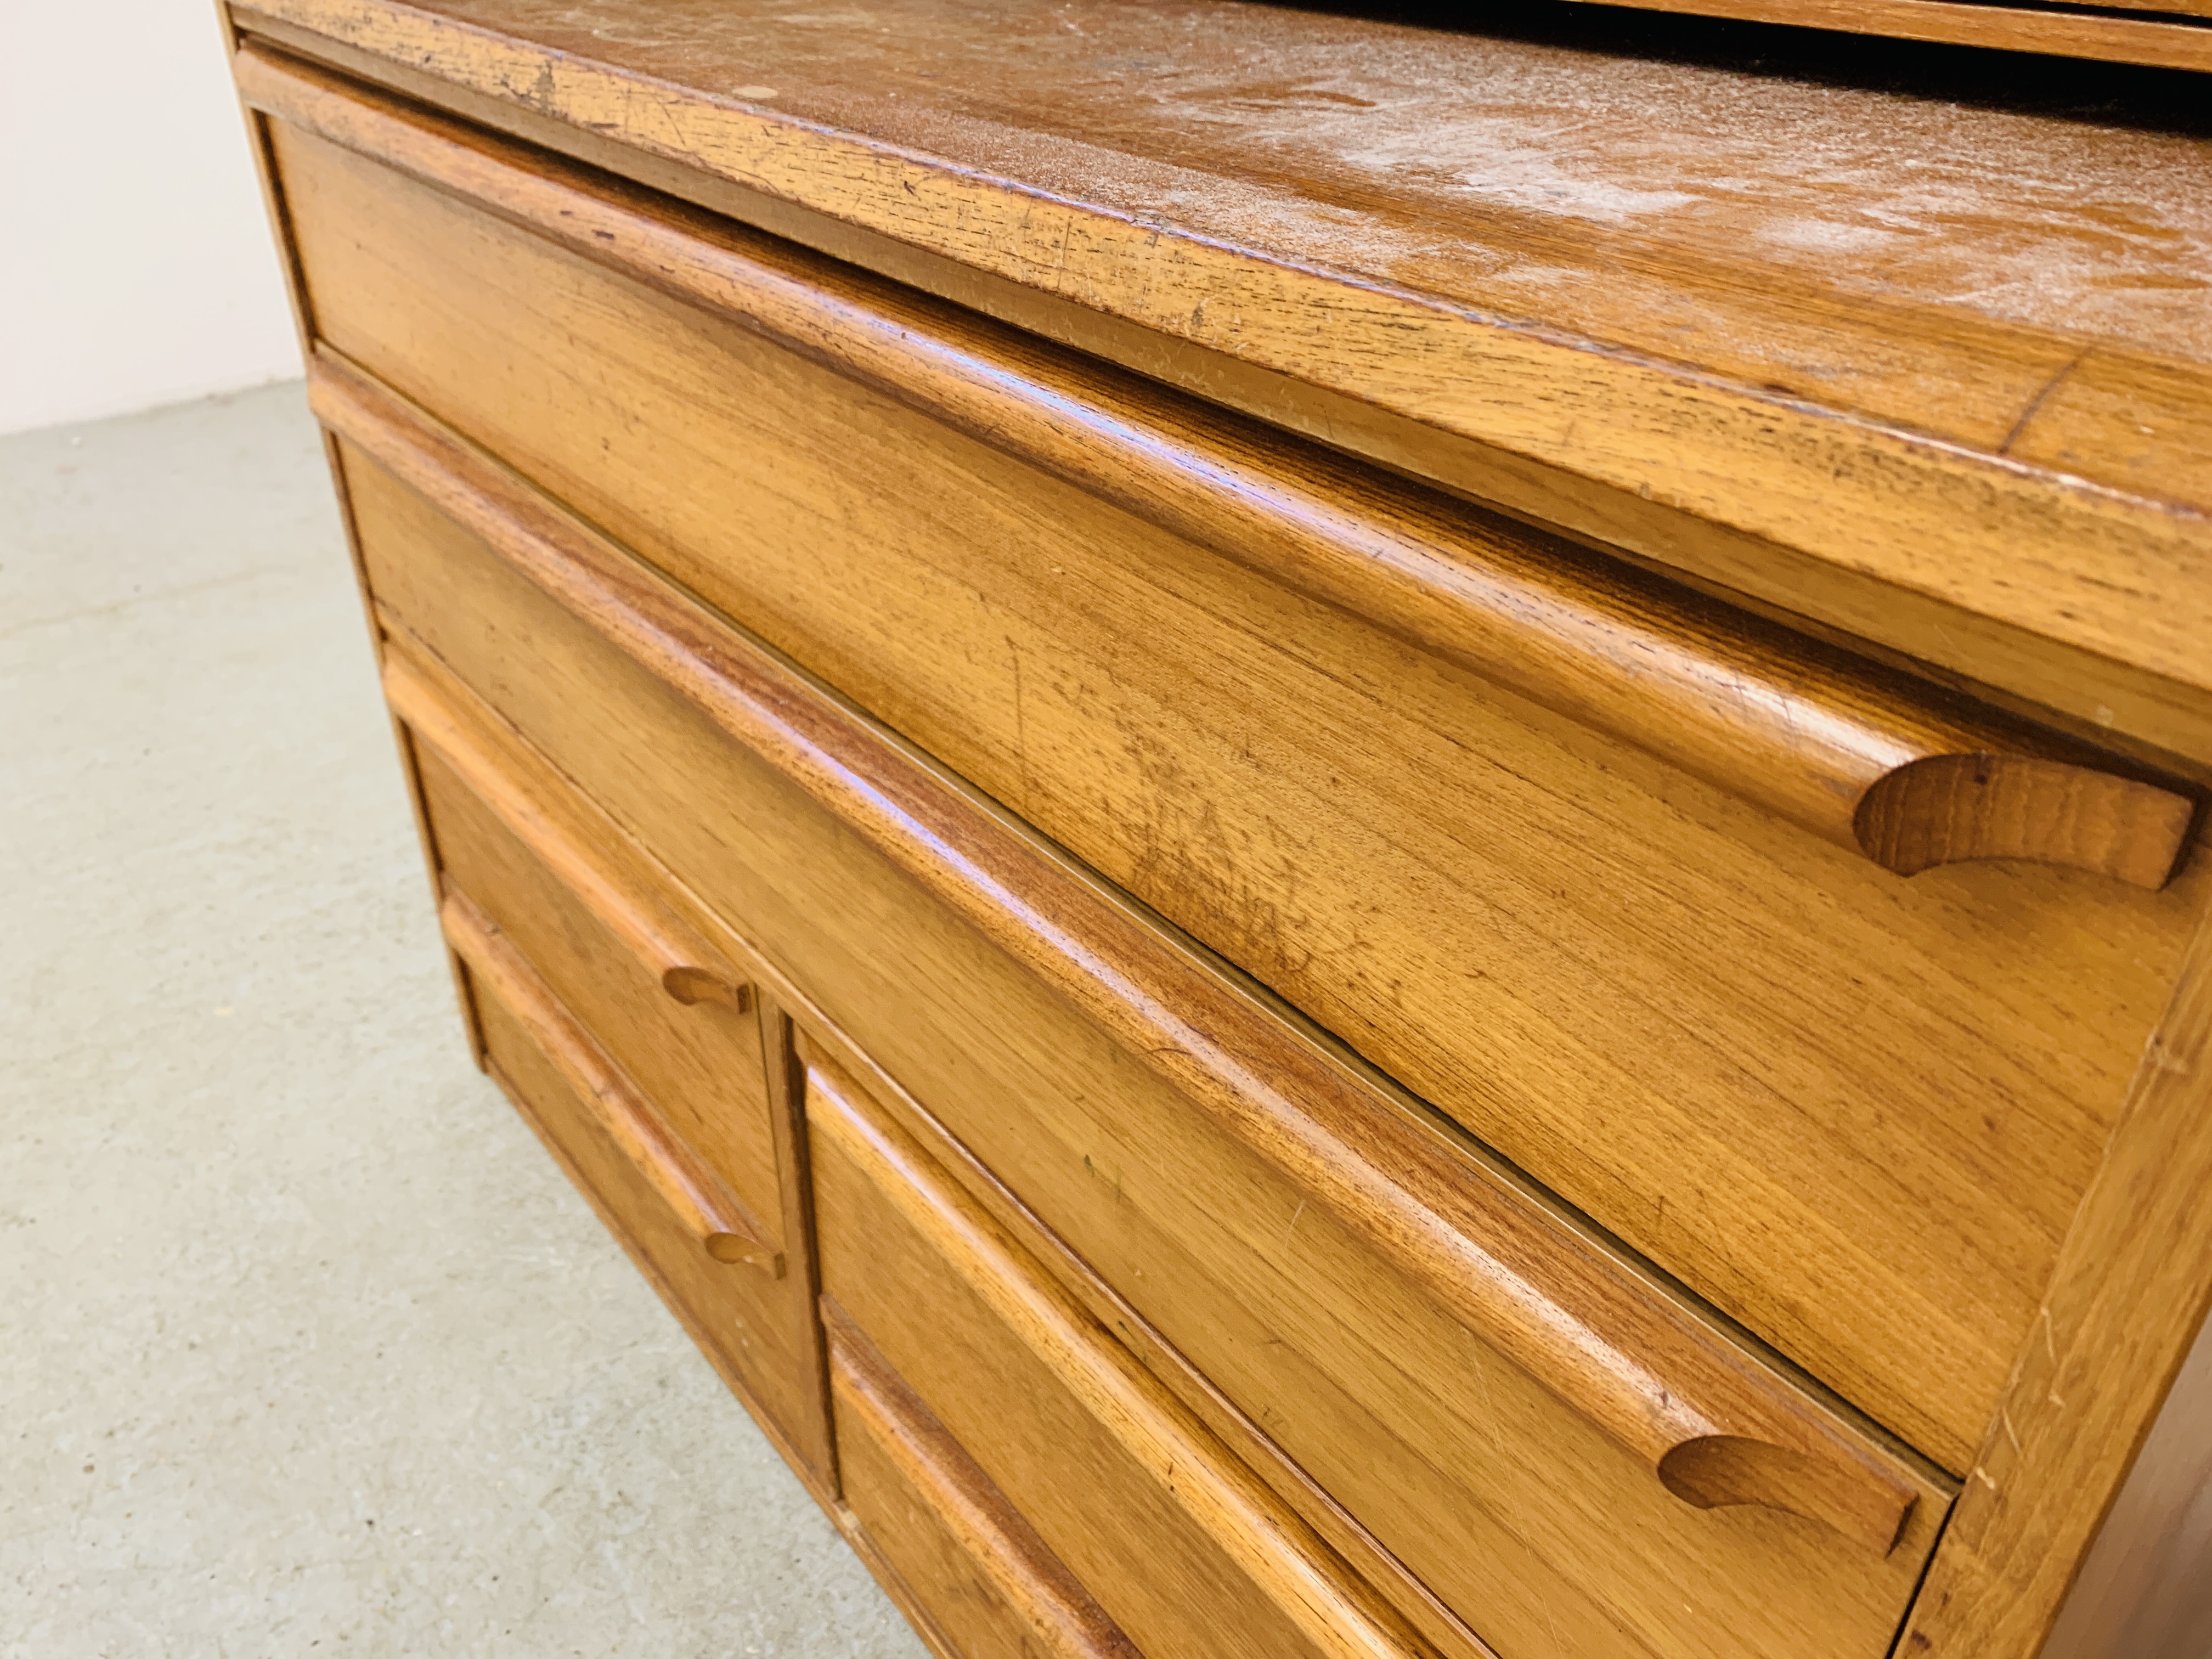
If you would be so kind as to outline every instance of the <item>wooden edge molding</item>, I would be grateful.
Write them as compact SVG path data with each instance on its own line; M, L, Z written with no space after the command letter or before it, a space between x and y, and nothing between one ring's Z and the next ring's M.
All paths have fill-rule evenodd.
M402 657L386 653L380 676L388 705L416 737L434 750L500 821L537 856L601 924L626 946L672 998L688 1006L715 1001L742 1013L752 1008L752 986L720 961L688 925L670 915L656 913L594 859L497 760Z
M2047 1290L1896 1652L1903 1659L1929 1652L1972 1654L1978 1659L2034 1659L2201 1330L2212 1295L2212 912L2202 918L2167 1006L2146 1048L2103 1161L2070 1224Z
M1604 0L1607 4L1739 20L2144 65L2212 70L2212 30L2178 15L2122 17L2094 9L2046 6L2033 9L1963 0ZM2187 12L2187 0L2179 0L2169 13ZM2132 9L2137 0L2118 0Z
M1081 363L996 325L824 262L703 213L612 185L437 117L406 109L249 46L236 66L249 100L317 135L461 197L585 257L732 320L1023 461L1646 751L1904 875L1960 860L2004 857L2071 866L2154 890L2167 880L2185 847L2197 803L2107 754L1896 673L1559 538L1364 471L1100 365Z
M1290 262L1182 227L1128 216L935 157L669 83L389 0L268 0L238 15L245 28L265 16L451 88L517 108L767 198L814 210L976 271L1076 301L1160 337L1205 348L1297 383L1368 401L1421 427L1647 501L1823 562L2203 690L2212 683L2197 603L2142 604L2145 595L2193 595L2212 533L2206 512L1610 348L1560 329L1504 320L1383 282ZM241 77L249 102L278 114L267 83ZM2124 592L2101 573L2126 570Z
M809 1139L834 1145L961 1281L1105 1431L1162 1485L1164 1494L1286 1612L1318 1653L1341 1659L1434 1659L1429 1645L1372 1588L1343 1569L1332 1553L1156 1378L1097 1325L1067 1291L1021 1259L1020 1248L955 1184L935 1171L927 1152L890 1120L860 1103L866 1097L849 1080L817 1064L805 1075Z
M440 921L447 940L463 962L516 1015L546 1055L591 1107L603 1126L712 1260L750 1264L780 1279L786 1271L785 1257L763 1234L736 1195L672 1133L556 1000L550 989L478 906L465 894L449 887L441 905Z
M1038 1659L1144 1659L1125 1634L923 1402L893 1370L835 1300L824 1295L819 1302L829 1353L832 1396L843 1429L869 1440L923 1501L1020 1621Z
M1919 1499L1948 1500L1945 1483L1819 1394L1664 1291L1443 1131L1310 1044L1171 938L775 653L698 605L457 434L326 349L319 349L309 386L316 415L744 746L762 757L1333 1212L1480 1335L1630 1452L1687 1503L1778 1507L1825 1522L1879 1554L1891 1550ZM1730 1442L1674 1464L1668 1461L1688 1443Z

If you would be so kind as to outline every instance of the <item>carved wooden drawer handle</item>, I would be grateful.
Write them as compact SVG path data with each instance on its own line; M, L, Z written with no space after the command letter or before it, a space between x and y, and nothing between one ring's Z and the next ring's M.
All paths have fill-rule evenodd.
M441 904L440 921L446 939L466 966L513 1012L551 1062L592 1109L600 1123L710 1258L721 1263L747 1263L780 1279L785 1273L786 1261L731 1190L664 1122L658 1113L619 1073L598 1044L560 1004L549 987L475 902L457 890L450 890Z
M532 796L455 717L423 679L397 656L387 656L382 676L386 701L415 737L434 750L501 822L540 860L573 895L644 964L670 996L688 1006L712 1000L745 1012L751 1007L752 987L724 968L711 965L714 956L684 925L672 916L650 915Z
M322 346L311 364L311 402L320 420L487 546L632 662L820 802L1321 1204L1463 1323L1645 1464L1674 1494L1695 1505L1759 1504L1819 1520L1881 1554L1892 1550L1929 1482L1827 1401L1641 1277L1548 1206L1412 1112L1387 1109L1375 1091L1095 884L783 660L653 574L496 462Z
M2179 861L2197 803L2100 750L1934 688L1548 534L1337 459L1329 453L861 274L840 270L721 219L536 155L519 167L504 144L441 117L404 108L250 44L235 65L241 93L253 106L478 204L592 260L726 316L1017 458L1282 582L1340 606L1574 720L1616 737L1904 875L1953 861L2007 857L2072 866L2154 890Z

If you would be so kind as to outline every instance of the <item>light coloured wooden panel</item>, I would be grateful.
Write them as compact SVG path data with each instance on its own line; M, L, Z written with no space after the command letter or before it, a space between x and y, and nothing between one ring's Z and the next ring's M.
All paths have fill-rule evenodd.
M831 1364L842 1499L908 1589L964 1659L1142 1659L1140 1655L942 1425L848 1326L844 1341L833 1340Z
M1939 1527L1949 1492L1924 1477L1906 1534L1886 1557L1821 1525L1750 1510L1693 1510L1407 1281L1389 1261L1224 1133L1146 1061L1118 1047L797 790L413 497L356 454L348 464L376 592L461 678L515 721L827 1007L1377 1537L1502 1651L1534 1656L1872 1654L1882 1650Z
M1155 1380L1104 1334L845 1079L810 1068L805 1106L820 1242L824 1316L834 1341L846 1320L915 1392L1142 1650L1244 1659L1413 1656L1428 1651Z
M2160 1024L2143 1052L2122 1124L2069 1231L2036 1326L2027 1338L1907 1630L1902 1653L1989 1653L2002 1659L2026 1659L2039 1650L2095 1535L2201 1330L2212 1295L2212 1237L2204 1197L2212 1188L2212 915L2206 915L2179 971ZM2184 1444L2202 1410L2202 1380L2186 1377L2177 1402ZM2172 1607L2179 1629L2204 1616L2183 1596ZM2142 1638L2153 1639L2161 1609L2148 1605Z
M804 1302L803 1274L771 1281L744 1267L712 1262L702 1255L633 1163L609 1137L514 1012L473 975L471 987L481 1022L488 1066L670 1304L787 1453L818 1488L830 1480L819 1379L818 1332ZM543 1293L557 1297L561 1287L548 1283Z
M730 6L664 8L647 39L545 0L450 0L434 9L356 0L287 0L269 12L459 85L979 268L1615 491L1649 494L1691 518L2019 627L2204 689L2202 503L2138 495L2100 466L2085 477L2012 461L2004 443L2085 343L2208 361L2212 321L2195 269L2212 236L2201 209L2205 141L2182 112L2132 128L1774 76L1236 6L1191 8L1167 97L1132 98L1127 64L1158 48L1141 13L1103 5L1078 32L1054 8L996 8L986 29L951 7L884 3L848 36ZM1544 131L1551 188L1521 177L1530 131ZM2110 201L2130 201L2147 234L2115 234ZM2098 180L2055 198L2035 182L2056 175ZM1253 52L1279 72L1252 78Z
M1376 403L1268 370L1219 349L1142 325L602 133L409 64L256 13L252 48L239 63L242 79L278 45L532 144L783 238L1265 421L1540 524L1547 524L1721 592L1730 602L1763 605L1793 626L1829 629L1924 673L1959 675L1973 688L2100 743L2133 745L2160 766L2187 757L2202 782L2212 763L2212 696L2155 673L1978 611L1970 590L1939 596L1723 526L1635 491L1607 487L1419 422ZM2137 349L2112 356L2100 347L2044 387L2036 407L2016 413L2007 452L2036 457L2047 435L2069 445L2076 403L2063 394L2090 362L2135 396L2150 396L2167 369L2187 366ZM2141 422L2114 431L2125 410L2117 404L2082 411L2112 440L2114 465L2142 488ZM2177 420L2155 428L2165 457L2193 467L2183 435L2196 423L2185 390ZM2077 474L2092 462L2077 452L2059 468Z
M1907 876L1942 863L2006 857L2056 863L2158 889L2171 877L2195 804L2102 751L1905 676L1546 534L1289 445L1139 383L824 266L671 204L608 186L607 181L256 50L238 62L247 94L307 131L452 194L674 297L689 301L1108 503L1612 737Z
M2155 1012L2205 872L2150 899L2046 871L1993 866L1900 879L1863 868L1707 788L1191 547L728 326L639 290L304 138L287 176L331 337L462 423L1335 1030L1368 1055L1954 1468L1969 1461Z
M1309 1191L1440 1304L1650 1470L1674 1495L1699 1507L1751 1504L1811 1518L1881 1553L1892 1551L1915 1504L1911 1480L1867 1446L1828 1405L1783 1374L1748 1365L1738 1346L1460 1135L1440 1135L1441 1121L1244 980L1228 975L962 782L922 758L755 637L744 635L420 410L332 356L319 352L309 398L316 411L487 544L518 574L687 702L739 747L767 762L963 920L1152 1068L1277 1172ZM611 1091L580 1060L574 1068L598 1097Z
M678 1005L641 971L635 959L481 803L434 750L419 757L430 823L448 875L501 927L665 1117L742 1200L753 1223L783 1248L781 1184L756 1016L714 1004Z

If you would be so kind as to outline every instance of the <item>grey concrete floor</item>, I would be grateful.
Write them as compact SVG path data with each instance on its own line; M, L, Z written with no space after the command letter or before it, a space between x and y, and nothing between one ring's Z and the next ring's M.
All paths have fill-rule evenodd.
M916 1659L922 1648L465 1050L320 454L295 385L137 416L0 440L0 1653L12 1659L155 1655L750 1655Z

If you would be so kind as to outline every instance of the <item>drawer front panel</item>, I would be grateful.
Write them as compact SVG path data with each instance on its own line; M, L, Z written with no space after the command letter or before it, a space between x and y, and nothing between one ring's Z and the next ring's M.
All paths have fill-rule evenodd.
M321 141L286 133L278 146L319 319L330 339L785 650L1316 1018L1380 1066L1954 1470L1970 1461L2177 961L2203 868L2158 894L2052 867L1981 863L1900 878L1010 459L707 313L674 301Z
M850 1513L899 1582L893 1587L962 1659L1140 1659L1135 1648L967 1453L848 1322L831 1334L830 1365L842 1498Z
M1903 1535L1886 1554L1813 1522L1751 1509L1694 1510L1408 1282L1399 1268L983 937L779 772L714 726L695 707L349 445L345 469L373 590L408 630L755 942L1384 1546L1507 1656L1873 1655L1885 1650L1948 1504L1948 1488L1923 1478Z
M810 1066L805 1095L826 1316L834 1343L843 1323L858 1328L845 1346L877 1350L1142 1651L1258 1659L1411 1654L1423 1650L1182 1406L1066 1296L846 1079Z
M818 1434L819 1402L809 1394L819 1373L800 1273L772 1280L748 1266L709 1259L541 1044L526 1012L512 1006L477 973L468 978L488 1067L720 1369L795 1454L804 1458Z
M670 996L624 945L455 772L445 756L418 736L415 747L424 801L441 865L450 878L496 923L679 1135L738 1195L753 1230L783 1251L781 1185L757 1011L712 1000L685 1006Z

